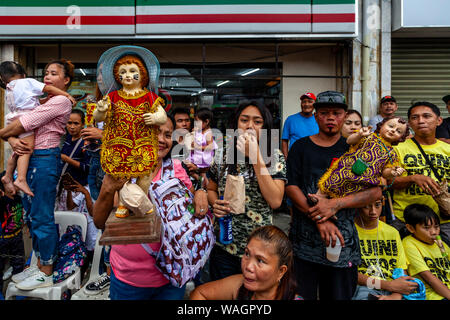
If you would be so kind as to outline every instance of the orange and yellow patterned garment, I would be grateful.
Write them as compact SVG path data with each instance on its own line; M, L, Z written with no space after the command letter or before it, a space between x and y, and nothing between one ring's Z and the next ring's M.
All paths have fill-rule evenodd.
M108 174L116 178L121 177L138 177L151 174L157 163L158 151L157 126L147 126L144 121L143 114L155 112L159 104L164 107L164 100L156 95L156 94L145 89L141 92L133 96L127 94L121 90L111 92L107 96L109 107L104 124L104 128L101 153L101 161L102 169Z
M349 151L342 155L338 160L334 161L330 167L320 179L318 185L319 189L324 193L333 198L338 198L376 186L380 185L382 172L384 168L400 166L398 155L392 147L390 143L385 140L376 133L373 133L367 137L362 138L359 143L350 147ZM358 159L363 161L369 166L361 175L357 175L352 171L352 167Z

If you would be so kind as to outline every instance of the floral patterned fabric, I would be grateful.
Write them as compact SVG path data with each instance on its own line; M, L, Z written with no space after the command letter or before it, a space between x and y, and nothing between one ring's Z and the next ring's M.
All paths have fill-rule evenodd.
M69 226L61 238L58 244L58 255L53 267L54 270L53 275L53 282L56 283L60 282L66 279L75 272L77 268L83 266L87 258L87 250L84 243L80 229L76 226Z
M147 175L152 172L157 163L158 148L157 133L157 126L153 126L149 127L145 125L143 114L147 113L154 112L159 104L164 105L164 101L154 93L144 90L139 94L135 96L130 96L120 90L109 93L107 97L110 106L105 120L103 137L102 141L101 158L102 169L108 174L114 177L136 177Z
M399 158L396 152L388 142L375 133L365 138L361 139L360 143L351 147L348 151L337 160L333 162L331 166L319 181L318 185L322 192L334 198L343 197L350 194L365 190L371 187L379 185L381 181L380 177L384 168L396 166L400 166ZM369 166L361 175L357 175L352 172L352 167L359 158Z
M261 226L269 225L273 224L272 215L273 217L273 211L263 197L261 193L255 173L251 164L238 164L237 169L240 175L244 176L246 198L245 199L245 214L232 215L233 243L226 245L216 242L216 244L231 254L237 256L242 257L249 236L253 230ZM218 184L218 189L219 195L223 195L228 171L226 160L226 152L224 152L222 164L213 163L209 171L209 178ZM280 150L276 149L273 154L271 164L268 168L268 170L272 178L287 181L286 174L286 165L284 156ZM219 226L216 220L215 227L216 238L219 239Z

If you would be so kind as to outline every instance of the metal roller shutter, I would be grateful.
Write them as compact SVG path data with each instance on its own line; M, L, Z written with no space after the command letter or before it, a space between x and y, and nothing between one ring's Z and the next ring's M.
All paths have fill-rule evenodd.
M442 117L446 118L448 113L444 104L442 97L450 93L450 43L449 39L397 39L393 38L392 43L391 68L392 66L391 93L396 99L399 106L397 114L406 118L408 109L412 103L419 101L428 101L434 103L440 108Z

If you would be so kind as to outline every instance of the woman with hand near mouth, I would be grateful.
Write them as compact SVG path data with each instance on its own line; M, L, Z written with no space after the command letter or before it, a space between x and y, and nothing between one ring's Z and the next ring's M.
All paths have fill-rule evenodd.
M295 278L293 274L293 255L291 243L282 230L275 226L265 226L254 230L248 239L244 254L241 261L241 266L242 274L233 275L223 279L206 283L196 288L190 295L190 300L302 300L296 293L296 287Z
M274 146L271 141L272 125L272 117L268 109L256 102L242 103L237 110L232 120L231 127L237 133L233 144L227 146L223 153L223 161L213 163L208 172L209 176L208 188L208 200L216 218L221 218L231 213L230 201L220 199L224 192L228 175L243 176L245 188L245 212L232 212L232 230L233 242L226 244L217 241L211 253L210 262L210 275L212 280L217 280L241 272L240 259L244 255L245 243L252 230L262 226L272 224L273 210L278 208L282 204L286 179L286 172L285 159L281 151ZM216 235L219 240L218 222L216 223ZM243 157L245 161L239 162Z

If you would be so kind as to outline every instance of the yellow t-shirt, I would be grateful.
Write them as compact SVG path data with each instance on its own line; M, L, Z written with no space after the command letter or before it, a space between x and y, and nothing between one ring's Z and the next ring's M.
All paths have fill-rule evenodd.
M410 139L394 147L400 158L400 162L402 166L406 171L403 176L418 174L422 174L426 176L430 176L436 181L436 177L415 143ZM427 194L415 184L411 184L408 188L399 190L395 189L393 199L393 207L395 216L399 219L404 222L403 214L404 210L409 204L416 203L427 205L439 214L438 206L431 196ZM446 177L450 182L450 172L449 168L450 158L450 144L438 140L434 145L421 145L424 151L428 156L431 162L441 176ZM440 215L441 223L450 222L450 219L443 219Z
M392 280L392 274L395 268L407 269L407 261L401 238L399 232L394 228L379 220L378 233L376 228L368 230L362 228L355 223L359 238L361 255L361 263L358 267L358 272L370 276L381 279ZM378 263L383 276L377 276L377 253L378 255Z
M419 273L426 271L430 271L435 276L445 285L450 289L450 262L448 258L443 258L440 249L436 244L430 245L418 240L411 235L403 238L403 245L406 253L408 264L408 272L410 276L420 278L424 283L426 290L426 300L441 300L444 298L435 292L429 284L420 277ZM444 243L445 250L450 256L450 248Z

